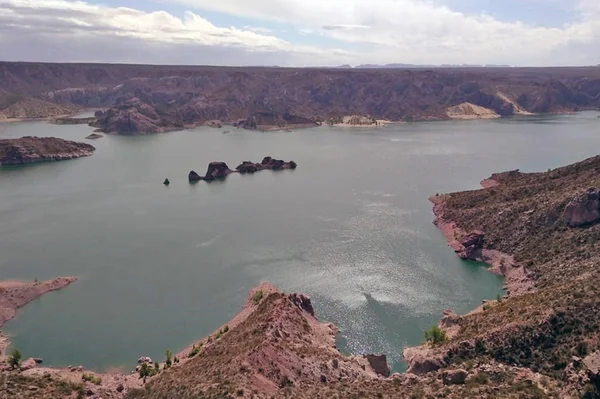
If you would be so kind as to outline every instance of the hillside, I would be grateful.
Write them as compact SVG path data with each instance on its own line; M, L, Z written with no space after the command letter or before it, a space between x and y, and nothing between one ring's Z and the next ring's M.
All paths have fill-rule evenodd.
M453 320L455 326L450 343L429 350L426 357L438 360L443 367L474 362L492 361L524 367L565 384L561 397L578 397L586 391L589 398L599 397L600 381L598 371L600 359L600 251L600 155L572 165L541 173L524 173L514 171L496 174L483 182L484 189L434 197L436 222L460 257L492 263L493 270L506 276L508 298L500 301L491 301L473 313Z
M266 123L285 128L309 124L347 115L361 115L383 120L398 121L448 119L450 108L466 103L487 109L501 116L528 113L559 113L582 109L600 108L600 68L447 68L425 69L326 69L238 68L216 67L77 64L11 63L0 63L0 90L7 96L22 96L50 102L66 107L111 108L95 125L107 133L143 133L179 129L215 120L236 124L260 114Z

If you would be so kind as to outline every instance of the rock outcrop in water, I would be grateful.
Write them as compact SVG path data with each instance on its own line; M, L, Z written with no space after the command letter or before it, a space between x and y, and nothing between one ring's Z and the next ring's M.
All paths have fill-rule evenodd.
M207 171L204 176L198 175L195 171L191 171L188 176L189 182L194 182L202 180L207 181L213 181L217 179L223 179L232 173L249 174L264 170L272 170L297 169L297 163L293 161L288 162L270 157L266 157L259 163L254 163L249 161L245 161L236 167L236 170L231 170L225 162L211 162L208 167Z
M236 169L240 174L253 173L263 170L274 170L293 169L297 169L297 164L293 161L287 162L278 159L274 159L270 157L266 157L259 163L253 163L249 161L245 161L241 164L236 167Z
M96 148L88 144L81 143L50 137L28 137L17 139L6 139L0 140L0 165L19 165L39 162L64 160L82 157L91 156Z

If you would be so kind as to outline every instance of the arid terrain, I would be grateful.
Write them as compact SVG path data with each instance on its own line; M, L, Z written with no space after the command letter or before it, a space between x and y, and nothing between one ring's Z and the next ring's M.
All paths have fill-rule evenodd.
M103 132L129 134L159 132L209 124L216 127L220 123L253 129L308 127L346 116L357 115L377 120L402 121L485 118L536 113L560 113L600 108L600 68L514 68L346 69L241 68L88 64L58 64L2 62L0 66L0 119L51 117L91 108L105 109L92 124Z

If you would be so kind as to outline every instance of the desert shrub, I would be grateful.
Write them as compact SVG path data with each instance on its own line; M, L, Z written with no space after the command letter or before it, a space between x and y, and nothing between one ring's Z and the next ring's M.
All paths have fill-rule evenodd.
M448 340L446 333L437 326L432 326L431 329L425 331L424 334L426 342L428 342L434 345L435 345L447 342Z
M166 359L165 364L165 368L167 368L171 367L172 363L172 356L173 356L171 351L167 349L165 353Z
M199 353L200 349L201 348L194 345L190 353L189 353L188 357L191 358L195 356Z
M90 382L94 384L95 385L99 385L103 382L102 381L101 377L93 375L94 374L85 374L85 372L82 376L82 380L86 382Z
M582 341L578 343L575 350L576 350L577 355L581 357L585 357L589 352L588 343L584 341Z
M7 360L12 369L19 368L21 364L22 356L21 352L16 348L14 348Z
M143 363L140 368L139 373L139 377L144 379L149 376L150 376L150 368L147 363Z
M481 372L480 372L468 379L466 383L469 385L483 385L488 384L489 380L489 378L488 374Z
M255 305L258 305L263 298L264 296L264 294L262 290L259 290L254 293L252 297L252 300Z

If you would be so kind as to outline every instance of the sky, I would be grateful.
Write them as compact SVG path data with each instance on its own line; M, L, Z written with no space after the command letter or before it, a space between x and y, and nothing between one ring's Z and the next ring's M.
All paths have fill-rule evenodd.
M520 66L600 65L600 0L80 0L0 0L0 60L21 61L136 63L198 65L327 66L400 63L405 64L495 64Z

